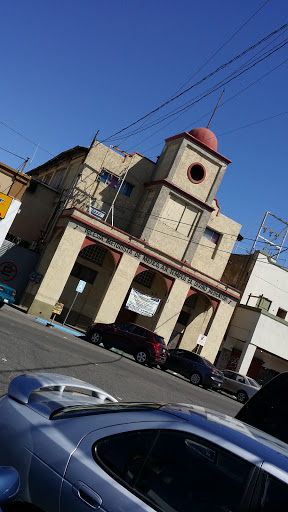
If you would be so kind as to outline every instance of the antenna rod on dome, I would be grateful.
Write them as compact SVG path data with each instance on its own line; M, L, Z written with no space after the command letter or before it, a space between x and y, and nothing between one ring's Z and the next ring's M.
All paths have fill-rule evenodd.
M208 129L209 127L209 126L212 120L217 109L221 99L224 93L225 89L226 88L224 88L218 101L216 106L214 110L207 126Z

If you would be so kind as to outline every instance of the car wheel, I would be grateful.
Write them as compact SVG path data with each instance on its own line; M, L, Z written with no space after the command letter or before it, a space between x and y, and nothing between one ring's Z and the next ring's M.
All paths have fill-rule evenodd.
M190 377L190 380L191 384L198 386L201 382L201 377L198 372L193 372Z
M102 334L98 331L94 331L96 332L93 332L90 338L92 343L97 344L95 345L99 345L99 344L102 340Z
M241 403L245 403L248 399L248 397L245 391L238 391L237 396L236 394L237 401Z
M143 350L139 350L135 355L135 359L138 363L143 365L147 363L148 363L148 357L147 353Z

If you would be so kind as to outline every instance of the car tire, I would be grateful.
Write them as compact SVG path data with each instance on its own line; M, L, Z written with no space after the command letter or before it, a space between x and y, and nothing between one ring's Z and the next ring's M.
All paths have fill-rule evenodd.
M4 305L4 302L0 302L0 307L1 309Z
M91 334L90 338L91 342L96 345L99 345L101 343L102 339L102 335L99 331L95 331Z
M199 386L200 383L201 385L201 377L199 373L197 372L193 372L190 376L190 380L191 384L198 386Z
M137 363L144 365L144 364L148 364L149 360L149 357L146 351L144 350L140 350L136 352L135 356L134 356Z
M236 397L237 401L243 404L248 401L248 396L246 392L241 390L239 392L238 390Z

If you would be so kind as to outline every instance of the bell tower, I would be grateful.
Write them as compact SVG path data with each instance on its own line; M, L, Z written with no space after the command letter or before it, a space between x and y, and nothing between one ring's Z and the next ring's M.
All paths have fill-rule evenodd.
M227 167L232 162L217 151L217 138L209 128L199 127L188 132L180 133L165 140L165 145L156 165L152 180L145 184L146 192L141 206L142 218L142 226L137 236L145 239L151 245L159 248L168 253L173 253L179 259L191 264L198 244L206 228L210 217L215 208L215 197ZM170 250L173 243L173 251Z

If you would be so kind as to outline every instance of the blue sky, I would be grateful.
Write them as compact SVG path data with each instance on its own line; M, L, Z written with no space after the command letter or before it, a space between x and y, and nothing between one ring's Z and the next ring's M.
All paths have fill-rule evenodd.
M78 145L88 146L98 129L100 141L105 139L154 109L180 91L191 86L287 22L287 0L281 0L198 2L191 0L106 1L90 0L12 0L2 3L0 10L1 84L0 147L32 161L28 170L69 148ZM286 157L287 135L287 96L288 44L226 85L222 103L210 126L218 138L218 151L232 160L217 195L222 213L243 225L242 232L248 238L255 236L265 212L269 211L287 221L287 168ZM206 126L221 92L222 87L184 112L128 138L112 139L106 142L118 144L120 149L139 152L154 160L160 154L165 138L198 126ZM196 87L148 119L152 123L181 105L205 94L251 58L259 58L259 50L266 52L285 42L288 32L282 31L231 65ZM0 148L0 161L18 169L22 161ZM242 242L243 251L251 245L248 239ZM128 132L134 132L137 127L147 127L141 123Z

